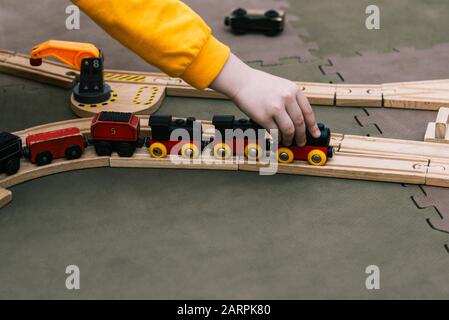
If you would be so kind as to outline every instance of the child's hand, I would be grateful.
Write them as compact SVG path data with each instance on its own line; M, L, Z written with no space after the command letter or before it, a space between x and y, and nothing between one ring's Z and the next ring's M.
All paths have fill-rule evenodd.
M296 84L290 81L252 68L248 66L235 56L231 54L226 64L211 86L211 88L225 94L248 116L266 129L279 129L283 145L291 145L294 138L296 142L299 146L303 146L306 142L306 128L316 139L321 135L315 119L313 111L307 99L301 92Z

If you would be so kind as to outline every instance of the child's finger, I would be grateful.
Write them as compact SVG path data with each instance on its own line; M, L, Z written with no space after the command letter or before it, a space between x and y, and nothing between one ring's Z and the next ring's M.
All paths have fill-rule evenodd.
M271 134L273 131L274 130L279 130L278 126L272 118L269 118L261 120L256 120L257 123L265 129L269 131ZM255 119L254 117L253 119Z
M297 145L302 146L306 143L305 130L305 121L303 116L302 111L299 106L296 102L287 105L287 111L295 127L295 141Z
M291 145L295 134L295 127L292 120L286 110L284 110L284 112L277 114L274 119L281 133L282 139L282 143L287 146Z
M307 128L314 138L319 138L321 134L316 121L313 110L307 98L299 91L298 90L297 97L297 101L302 111Z

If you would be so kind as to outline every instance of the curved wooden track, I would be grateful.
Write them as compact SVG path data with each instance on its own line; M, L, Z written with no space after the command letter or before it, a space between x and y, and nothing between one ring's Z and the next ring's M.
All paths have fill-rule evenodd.
M441 107L449 107L449 79L439 80L395 83L375 84L341 84L298 82L298 85L312 104L330 106L377 107L437 110ZM91 105L80 104L72 98L72 110L81 117L87 117L102 111L129 111L138 114L151 114L159 108L165 96L176 96L206 98L226 98L221 94L209 89L201 91L194 89L179 78L173 78L161 73L138 72L115 70L105 70L105 78L116 94L103 104ZM11 51L5 50L0 50L0 71L22 77L63 87L69 88L74 85L78 72L63 64L47 60L39 67L33 67L29 65L29 56Z
M312 166L302 161L297 161L291 164L279 164L277 172L289 174L322 176L329 177L428 185L449 187L449 145L412 141L337 134L333 134L331 142L336 150L335 156L323 167ZM209 156L194 161L176 158L158 159L151 158L145 148L139 149L132 158L121 158L115 155L108 157L97 157L92 147L88 147L82 158L73 161L57 160L46 166L38 167L23 159L20 170L17 174L12 176L0 175L0 208L12 200L11 192L5 189L24 182L44 176L67 171L100 167L128 167L151 168L227 170L258 171L266 165L258 163L249 163L243 159L234 159L226 161L218 161ZM78 127L85 135L89 134L91 118L84 118L47 124L16 132L23 140L30 134L70 127ZM150 130L148 126L148 116L140 116L142 131L143 135L148 135ZM210 122L205 121L201 123L205 135L213 135L214 129Z

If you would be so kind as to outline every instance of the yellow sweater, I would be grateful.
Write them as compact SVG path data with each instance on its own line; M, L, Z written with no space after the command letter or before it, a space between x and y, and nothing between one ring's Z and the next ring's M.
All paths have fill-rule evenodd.
M203 20L190 8L178 0L71 0L107 32L113 37L140 56L149 63L159 68L171 76L181 78L196 88L201 89L207 88L220 72L229 57L230 49L212 36L211 30Z

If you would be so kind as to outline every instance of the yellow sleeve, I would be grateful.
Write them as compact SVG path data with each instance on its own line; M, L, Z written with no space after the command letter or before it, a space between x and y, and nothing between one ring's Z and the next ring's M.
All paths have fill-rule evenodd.
M191 9L179 0L71 0L109 34L151 64L159 68L171 76L179 77L196 88L201 89L207 88L220 72L229 57L230 51L229 47L220 42L212 35L210 27Z

